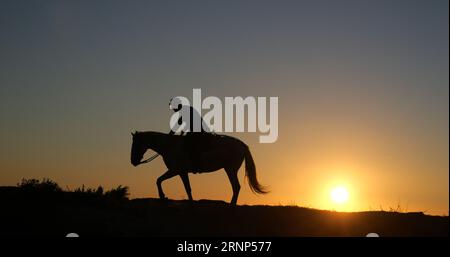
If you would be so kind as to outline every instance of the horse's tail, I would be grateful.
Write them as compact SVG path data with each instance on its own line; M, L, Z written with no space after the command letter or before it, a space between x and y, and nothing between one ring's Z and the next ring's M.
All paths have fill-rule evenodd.
M248 180L249 185L252 192L260 194L265 194L269 192L263 187L265 186L260 185L257 179L256 173L256 169L255 164L249 149L247 145L246 147L245 154L245 162L246 176Z

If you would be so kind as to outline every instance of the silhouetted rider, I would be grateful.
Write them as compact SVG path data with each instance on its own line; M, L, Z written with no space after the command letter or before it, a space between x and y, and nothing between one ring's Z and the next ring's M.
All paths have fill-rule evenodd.
M188 130L185 132L183 131L179 132L183 135L186 134L186 149L189 155L192 169L195 171L195 167L199 167L200 163L200 154L203 152L208 150L209 144L212 134L207 133L211 131L204 121L203 119L196 109L189 105L178 104L173 103L173 99L171 99L169 105L171 109L175 112L179 112L182 110L186 111L187 109L189 112L189 120L183 120L183 115L181 115L177 122L175 126L170 129L169 135L174 135L177 130L183 123L183 121L186 122L186 126L188 126ZM200 131L196 133L194 129L195 127L194 122L199 121L201 122Z
M182 110L183 109L189 109L189 114L190 118L189 120L185 120L186 123L189 128L187 132L188 134L191 132L195 132L194 129L194 122L197 121L201 121L200 129L200 133L210 132L210 130L206 123L205 123L203 119L196 109L189 105L175 104L173 102L173 98L169 101L169 105L174 112L178 112ZM180 117L178 120L178 126L181 126L183 123L183 115L180 115ZM175 127L170 130L169 134L172 135L174 134L178 127ZM184 135L185 131L180 131L181 135Z

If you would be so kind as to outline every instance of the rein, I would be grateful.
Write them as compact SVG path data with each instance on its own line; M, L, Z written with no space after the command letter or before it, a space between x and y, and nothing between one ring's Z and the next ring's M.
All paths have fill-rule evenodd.
M140 164L143 164L148 163L155 159L156 158L161 154L158 153L154 155L145 160L140 162Z

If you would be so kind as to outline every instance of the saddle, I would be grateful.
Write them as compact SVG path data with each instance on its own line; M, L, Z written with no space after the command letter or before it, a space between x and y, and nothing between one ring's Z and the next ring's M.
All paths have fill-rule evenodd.
M201 133L187 133L185 137L186 139L184 147L184 151L185 151L188 157L192 171L194 171L201 166L201 155L208 152L214 144L213 143L222 136L211 133L203 132Z

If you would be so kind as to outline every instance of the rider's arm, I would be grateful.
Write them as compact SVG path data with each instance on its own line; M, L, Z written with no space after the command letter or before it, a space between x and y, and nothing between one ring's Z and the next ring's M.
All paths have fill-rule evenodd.
M170 130L169 135L174 135L175 133L176 132L172 129L176 129L176 127L180 126L182 123L182 117L180 117L177 122L177 126L176 124L175 127Z

